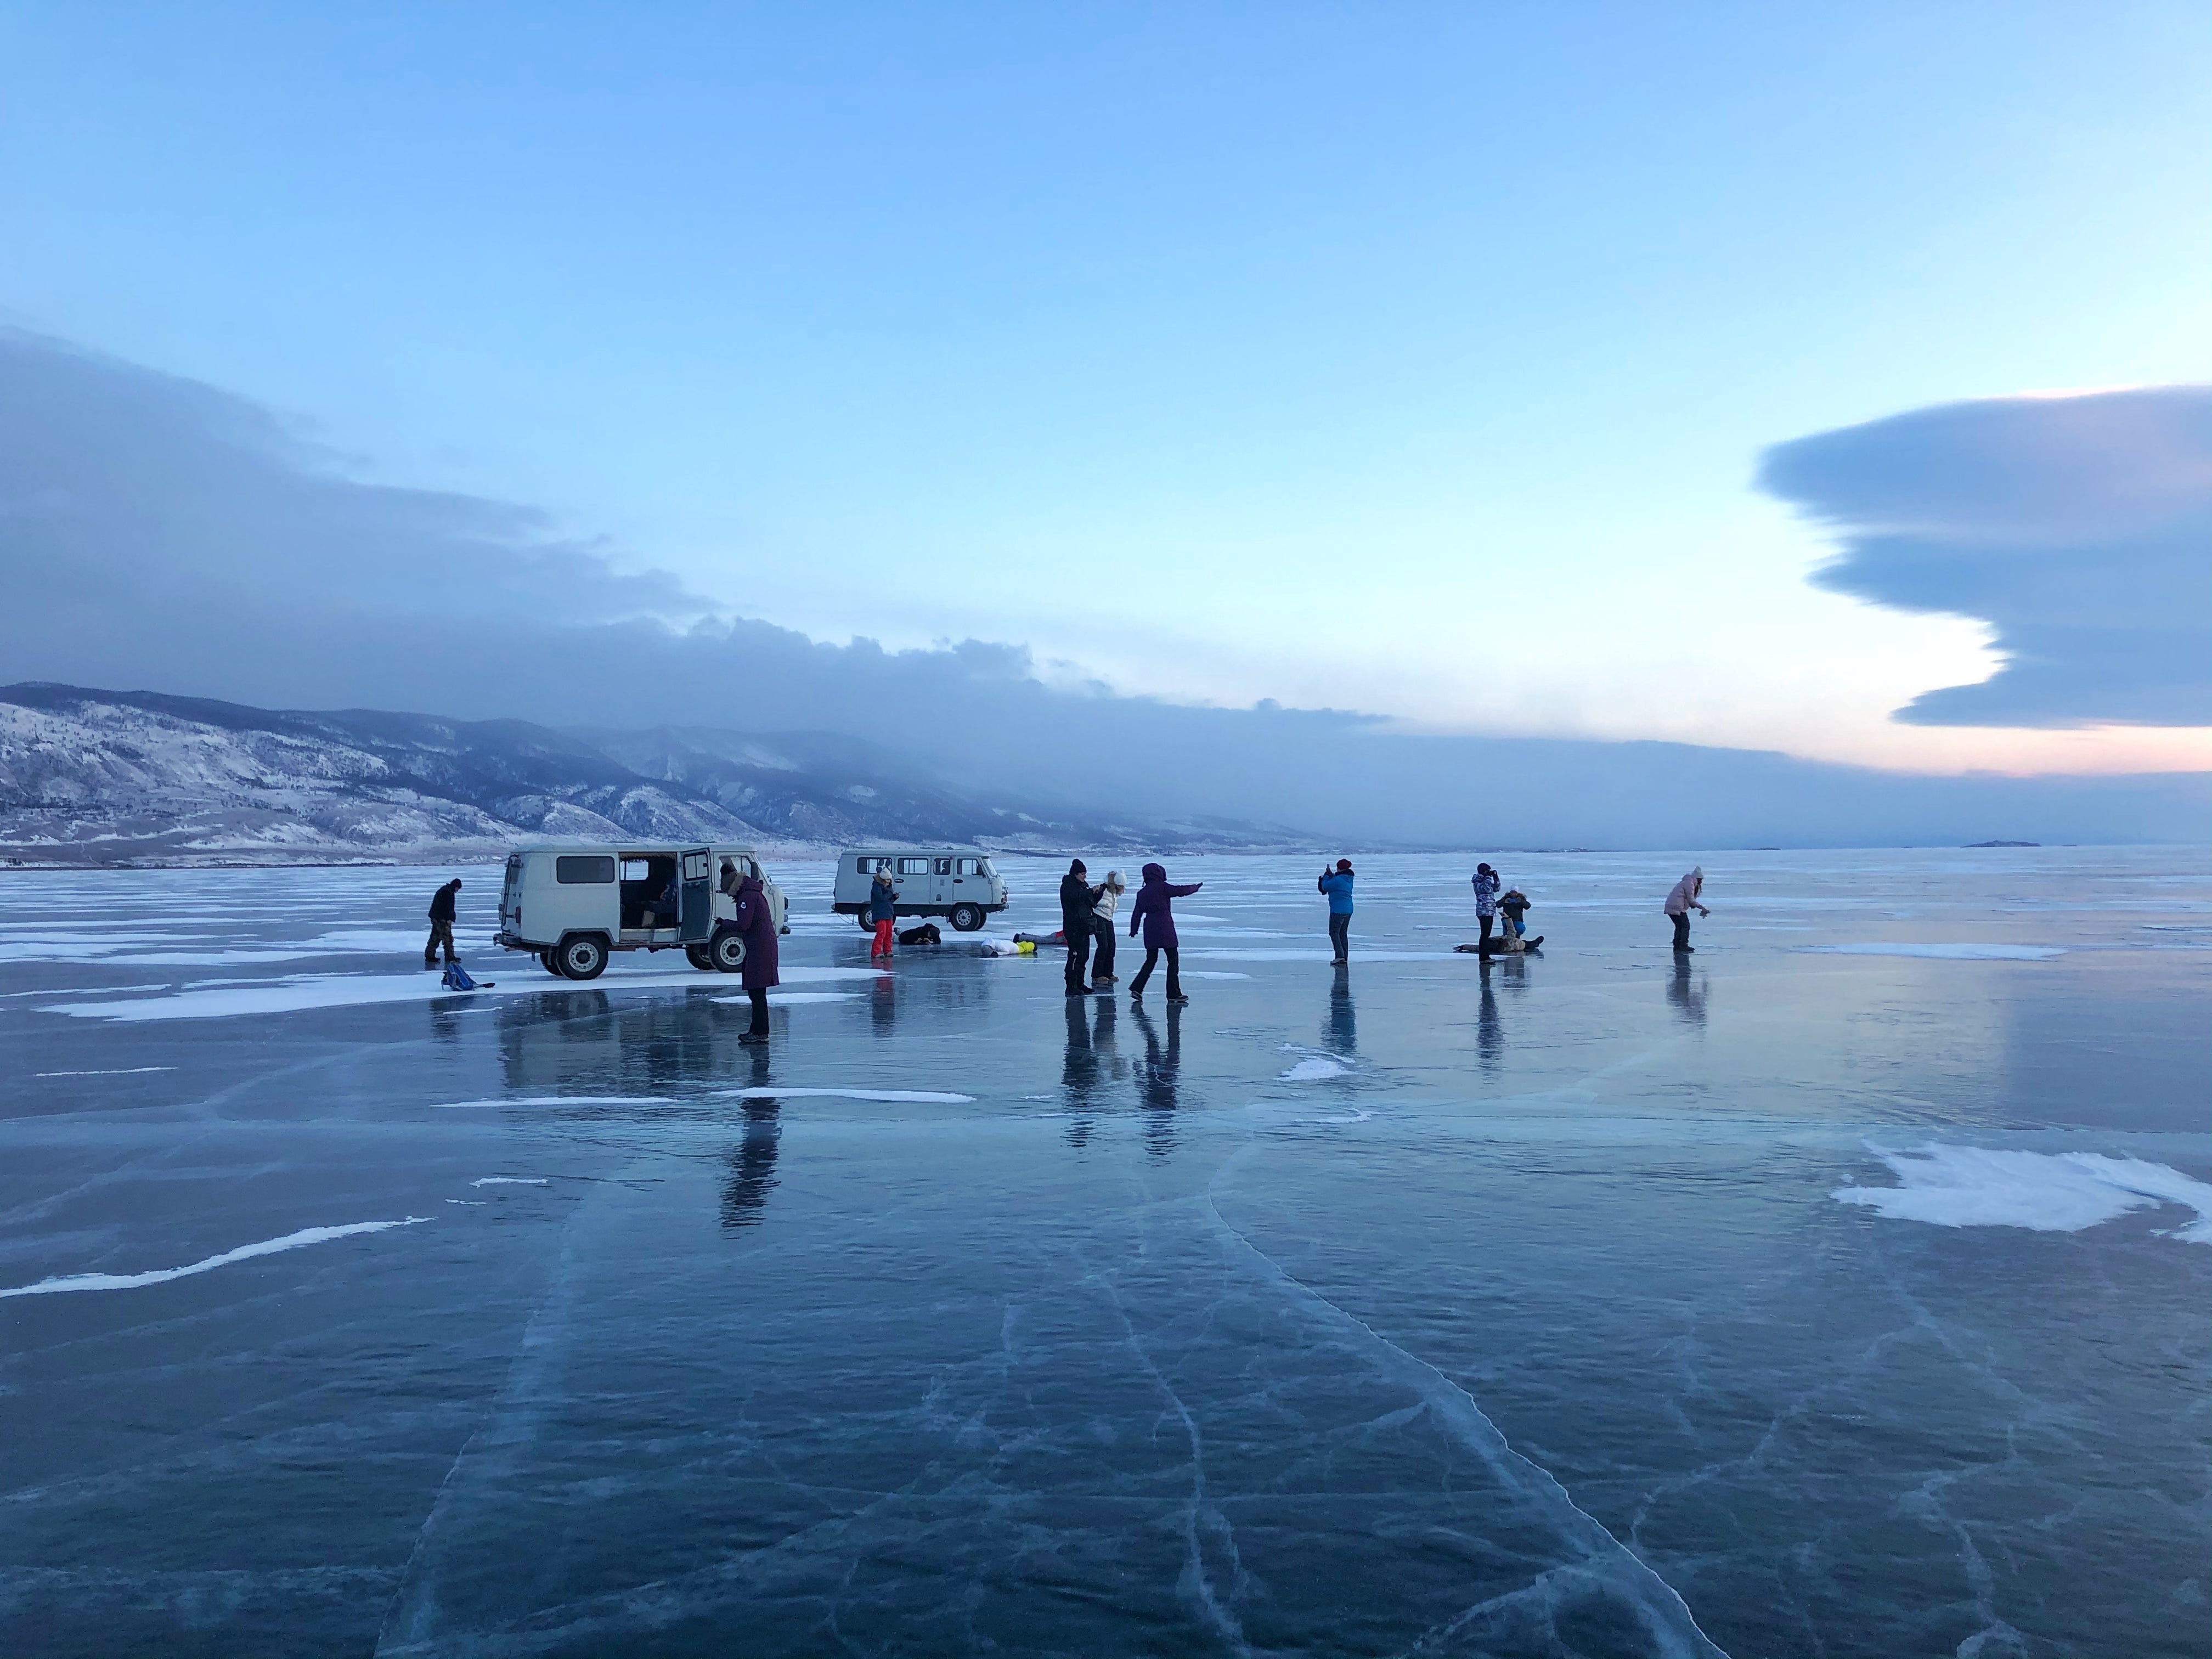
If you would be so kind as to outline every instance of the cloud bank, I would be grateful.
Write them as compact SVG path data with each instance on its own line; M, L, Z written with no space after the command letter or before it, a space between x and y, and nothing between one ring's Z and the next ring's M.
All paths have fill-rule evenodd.
M2207 779L1916 779L1755 752L1669 744L1410 736L1365 715L1325 710L1204 708L1043 685L1022 647L972 641L921 652L824 644L764 622L725 616L668 574L630 568L614 548L570 535L526 507L362 482L250 401L40 337L0 331L1 683L29 679L228 699L265 708L372 708L600 728L675 726L857 734L911 756L918 772L972 793L1155 818L1219 815L1293 826L1358 844L1666 847L1942 843L2000 837L2053 841L2203 839L2212 819ZM1838 501L1851 469L1810 439L1769 458L1777 479L1827 478ZM1915 502L1946 496L1940 468L1912 481L1862 454L1861 470L1895 492L1894 518L1934 522Z
M2212 725L2212 387L2179 386L2058 397L2014 398L1942 405L1784 443L1764 456L1759 484L1835 532L1844 552L1814 579L1832 590L1903 610L1966 615L1992 623L2006 665L1987 683L1929 691L1898 714L1915 724L2052 726L2093 724Z

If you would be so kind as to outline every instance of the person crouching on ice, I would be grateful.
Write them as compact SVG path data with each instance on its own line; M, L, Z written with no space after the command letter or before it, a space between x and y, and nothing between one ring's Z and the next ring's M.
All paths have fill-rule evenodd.
M1694 948L1689 943L1690 933L1688 911L1694 908L1703 916L1710 916L1710 910L1700 902L1703 881L1702 866L1694 866L1671 890L1662 907L1663 913L1670 918L1673 927L1673 950L1679 954L1691 953Z
M889 867L878 867L870 893L868 916L874 928L870 956L872 961L880 957L888 959L893 957L897 895Z
M1513 942L1507 948L1535 949L1543 944L1542 935L1532 939L1527 938L1525 917L1532 904L1527 896L1516 888L1506 891L1499 896L1498 908L1504 921L1501 931L1506 939Z

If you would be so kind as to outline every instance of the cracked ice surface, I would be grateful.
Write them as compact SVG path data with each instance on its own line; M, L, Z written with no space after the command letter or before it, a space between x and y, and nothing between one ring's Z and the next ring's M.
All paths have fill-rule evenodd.
M783 951L797 994L775 1001L766 1052L738 1044L750 1014L726 977L633 958L575 986L484 945L492 869L466 872L463 955L495 995L447 996L408 965L433 872L12 874L0 888L0 933L45 943L0 964L0 1286L99 1289L0 1300L0 1652L1054 1654L2196 1654L2211 1648L2212 1477L2201 1414L2212 1380L2212 1253L2195 1246L2211 1183L2205 955L2163 948L2212 898L2201 858L2164 851L2012 850L1941 854L1504 856L1545 951L1486 964L1441 947L1470 933L1464 859L1362 859L1351 968L1332 970L1309 860L1170 860L1174 878L1206 881L1184 942L1284 936L1194 984L1189 1006L1063 997L1056 959L910 950L877 975L856 928L795 927ZM1694 958L1673 958L1657 901L1693 859L1711 874ZM1058 868L1011 860L1012 929L1050 931ZM827 908L827 866L781 867L798 916ZM213 957L250 976L211 987L190 977Z

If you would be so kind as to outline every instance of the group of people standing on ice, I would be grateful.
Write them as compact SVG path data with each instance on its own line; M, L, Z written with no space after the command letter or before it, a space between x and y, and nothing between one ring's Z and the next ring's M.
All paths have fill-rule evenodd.
M1085 861L1077 859L1060 884L1063 936L1066 950L1066 994L1069 998L1113 993L1118 907L1127 889L1119 871L1109 871L1101 884L1090 884ZM777 931L761 877L725 858L720 867L720 890L735 901L735 926L746 945L741 981L750 1005L751 1022L741 1042L766 1042L769 1035L767 991L779 983ZM1140 1000L1159 960L1165 957L1165 998L1170 1005L1187 1004L1179 977L1179 945L1170 902L1199 891L1203 884L1170 884L1164 866L1152 861L1142 866L1140 885L1129 915L1128 934L1142 938L1146 960L1128 988L1133 1000ZM1532 902L1518 889L1508 889L1489 862L1480 862L1472 878L1480 935L1472 950L1483 957L1540 947L1544 937L1527 938L1526 916ZM1333 966L1347 964L1356 873L1349 859L1340 858L1317 878L1317 890L1327 901ZM456 966L453 934L459 878L440 887L430 904L424 967L434 967L441 945L450 975ZM1704 871L1696 866L1674 884L1662 907L1673 923L1673 951L1689 954L1689 911L1711 915L1701 900ZM896 893L887 870L878 870L870 898L871 961L891 956L896 917Z
M1111 994L1114 985L1118 904L1127 888L1119 871L1109 871L1102 884L1091 884L1085 862L1074 859L1060 887L1063 939L1066 948L1066 995ZM1203 884L1170 884L1164 866L1155 861L1142 866L1140 884L1129 914L1128 935L1143 939L1145 961L1128 987L1132 1000L1140 1000L1161 957L1166 958L1165 997L1170 1006L1187 1003L1179 979L1179 945L1170 901L1198 891Z

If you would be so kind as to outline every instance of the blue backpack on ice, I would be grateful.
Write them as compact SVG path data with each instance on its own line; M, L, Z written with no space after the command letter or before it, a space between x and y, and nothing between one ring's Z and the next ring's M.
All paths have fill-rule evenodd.
M471 991L480 988L465 972L457 962L448 962L446 965L441 981L444 988L453 991Z

